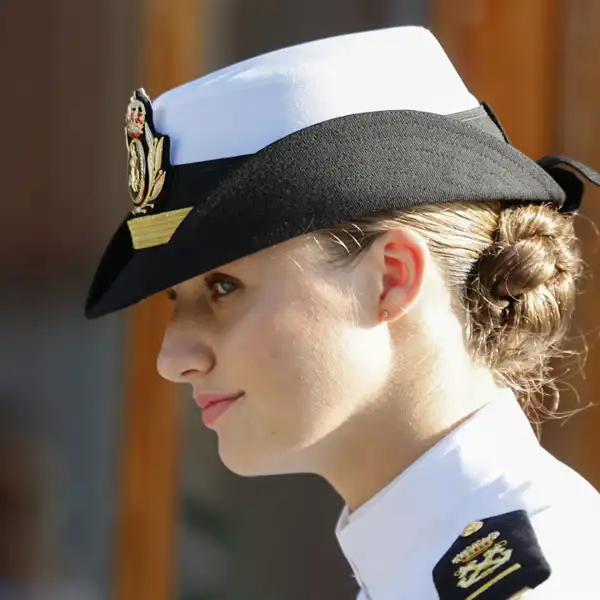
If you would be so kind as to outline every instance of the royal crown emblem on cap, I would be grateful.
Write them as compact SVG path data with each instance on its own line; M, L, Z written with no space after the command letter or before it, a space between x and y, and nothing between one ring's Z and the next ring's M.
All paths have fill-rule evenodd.
M134 205L133 214L138 215L144 214L154 206L153 202L157 199L163 188L166 176L165 164L163 165L165 137L160 135L155 131L152 120L152 106L149 98L144 90L141 88L134 91L129 102L127 109L125 130L128 159L128 185L129 193Z

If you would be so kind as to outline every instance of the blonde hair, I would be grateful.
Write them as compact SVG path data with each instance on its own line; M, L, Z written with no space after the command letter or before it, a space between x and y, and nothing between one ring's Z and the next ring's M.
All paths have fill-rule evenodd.
M416 206L397 212L365 218L320 232L335 241L336 255L341 250L345 256L355 256L383 232L400 226L409 227L424 238L451 292L455 311L463 321L465 344L474 361L489 368L498 384L514 388L528 416L540 419L555 415L558 408L558 392L551 364L554 359L568 353L563 347L574 305L577 281L582 269L572 215L562 214L549 206L537 204L503 204L499 202L472 202ZM545 400L550 392L554 405L548 409Z

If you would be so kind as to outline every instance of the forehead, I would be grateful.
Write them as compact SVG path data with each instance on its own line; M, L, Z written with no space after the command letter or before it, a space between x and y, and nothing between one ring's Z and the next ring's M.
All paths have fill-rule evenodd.
M216 267L210 271L202 273L194 278L178 284L173 288L185 287L187 283L203 279L212 274L221 272L239 277L250 276L254 277L260 275L271 274L276 271L281 275L293 270L297 273L299 268L304 272L306 267L317 264L318 257L322 256L319 245L314 236L301 236L276 245L246 256L234 261Z
M282 265L289 264L291 259L306 265L310 264L316 257L317 253L316 251L317 245L313 236L306 235L294 238L246 256L221 267L217 270L226 268L241 269L273 268Z

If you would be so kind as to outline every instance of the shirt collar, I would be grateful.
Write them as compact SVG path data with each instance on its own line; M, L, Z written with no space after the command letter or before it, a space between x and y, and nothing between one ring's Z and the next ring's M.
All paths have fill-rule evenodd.
M428 533L437 530L458 506L473 500L473 495L497 478L511 465L520 462L525 454L540 445L512 391L504 390L491 401L432 448L368 502L350 515L348 507L344 508L337 524L336 533L339 543L361 586L369 587L415 549L421 540L427 539Z

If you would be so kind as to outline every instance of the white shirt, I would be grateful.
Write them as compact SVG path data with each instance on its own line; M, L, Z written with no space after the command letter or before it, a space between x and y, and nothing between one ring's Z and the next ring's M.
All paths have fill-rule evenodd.
M552 570L548 580L524 596L528 600L599 600L600 593L600 494L578 474L557 460L541 447L527 419L512 393L503 393L440 442L367 503L350 515L346 506L336 527L337 538L360 586L359 600L439 600L432 576L432 570L469 523L520 509L527 511L542 551Z

